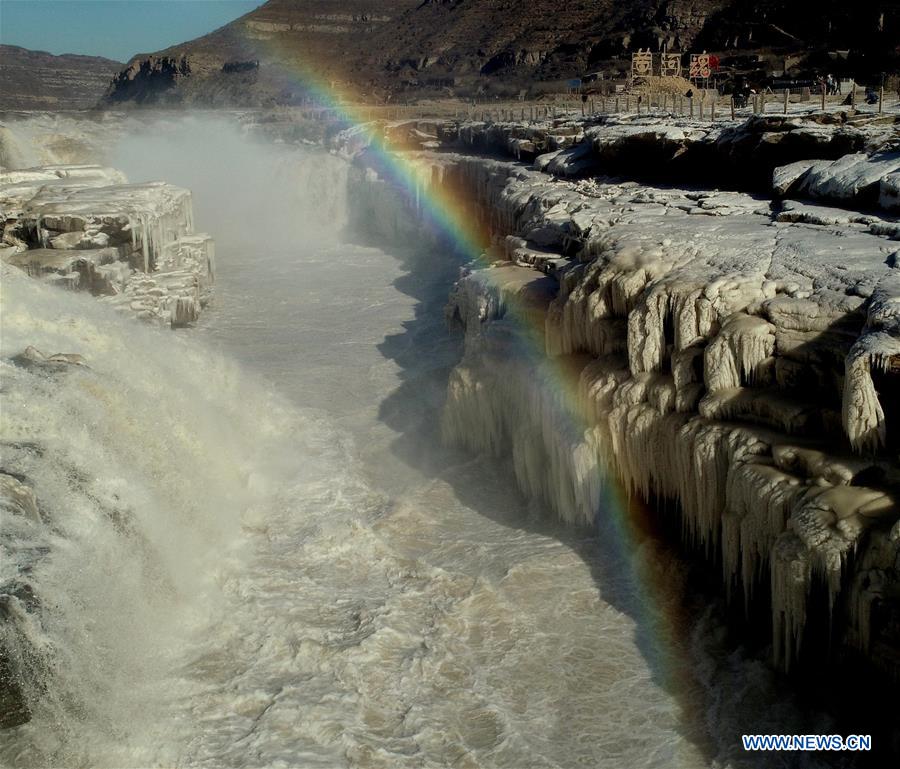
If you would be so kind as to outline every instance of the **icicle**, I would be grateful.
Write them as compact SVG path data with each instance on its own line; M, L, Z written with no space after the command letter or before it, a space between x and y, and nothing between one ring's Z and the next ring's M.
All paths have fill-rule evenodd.
M801 541L791 532L786 532L778 537L772 549L770 575L771 589L773 645L775 663L788 671L799 653L806 621L806 606L810 589L812 572L808 551Z
M140 237L143 257L143 270L146 274L150 272L150 247L146 219L143 213L141 213L139 218L141 227Z
M867 334L854 345L846 359L844 389L842 404L842 420L845 431L853 448L860 453L873 453L885 445L886 437L885 415L872 379L871 370L873 361L878 359L876 352L879 348L895 351L900 356L900 339L895 339L885 334Z
M737 312L727 319L716 336L706 347L704 366L704 379L709 392L761 383L765 379L764 364L773 355L775 343L774 326L765 319Z
M635 374L648 371L660 371L663 367L666 347L664 323L668 307L668 298L663 292L656 292L643 298L645 299L628 315L628 349L631 370Z
M775 540L785 529L787 521L796 503L806 489L799 478L789 475L773 465L767 457L756 455L750 461L737 462L729 472L726 493L726 514L723 518L723 572L728 589L739 580L743 588L744 607L748 609L755 587L768 563L769 552Z

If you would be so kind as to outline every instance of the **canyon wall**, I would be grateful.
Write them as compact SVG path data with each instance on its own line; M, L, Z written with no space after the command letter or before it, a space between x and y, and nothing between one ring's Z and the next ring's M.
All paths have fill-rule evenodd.
M601 178L568 179L535 170L586 143L565 138L532 166L471 153L493 125L417 125L470 152L416 152L407 156L415 168L415 193L394 194L396 207L428 221L428 200L450 196L490 244L455 286L447 309L448 319L466 332L465 357L450 378L443 427L447 439L472 449L511 457L522 491L546 502L561 518L581 525L618 512L618 494L654 501L659 515L678 516L684 542L717 568L729 600L751 612L770 609L773 659L787 670L802 656L861 655L896 677L900 672L900 246L893 218L818 205L808 200L771 200L740 192L683 189ZM390 208L391 189L370 167L364 174L377 188L375 209L386 230L408 239L408 228ZM641 147L661 149L678 129L642 129ZM621 129L594 128L587 146L611 146ZM853 160L876 164L878 147ZM876 187L891 166L866 183ZM506 134L530 129L507 125Z

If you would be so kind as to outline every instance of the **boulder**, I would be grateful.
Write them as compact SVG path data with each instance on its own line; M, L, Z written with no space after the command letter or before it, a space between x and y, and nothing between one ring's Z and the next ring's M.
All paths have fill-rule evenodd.
M86 361L80 354L70 353L57 353L47 356L33 346L29 346L21 353L11 359L14 364L23 368L51 371L52 372L64 370L70 366L87 366Z

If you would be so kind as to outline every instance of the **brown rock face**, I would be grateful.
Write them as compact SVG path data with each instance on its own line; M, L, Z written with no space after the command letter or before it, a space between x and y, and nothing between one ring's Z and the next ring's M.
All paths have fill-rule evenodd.
M151 55L136 55L109 88L106 102L132 102L150 104L194 104L208 106L268 106L281 103L298 103L311 95L310 82L330 87L348 81L363 60L363 55L381 29L395 24L398 17L417 6L421 0L271 0L263 6L210 34Z
M180 79L189 76L191 71L187 58L183 56L179 59L166 56L157 57L151 56L143 59L134 60L128 67L116 75L109 87L108 91L111 102L133 100L137 102L151 101L172 92Z
M374 101L397 98L486 93L514 94L538 82L574 78L595 70L627 70L630 53L636 49L728 52L763 51L772 69L790 55L809 62L809 68L845 69L855 76L893 70L900 61L900 5L884 0L858 0L851 9L837 0L635 0L625 3L612 0L365 0L273 0L211 34L155 54L135 57L105 97L111 102L263 106L298 103L316 94L311 82ZM851 58L836 64L827 51L850 49Z
M123 65L119 62L103 58L75 55L56 56L43 51L34 51L10 45L0 45L0 109L66 110L91 108L97 104L110 80Z

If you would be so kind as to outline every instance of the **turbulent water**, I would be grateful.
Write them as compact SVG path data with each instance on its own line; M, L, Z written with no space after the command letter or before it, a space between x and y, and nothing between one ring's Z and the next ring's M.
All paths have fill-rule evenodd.
M26 568L39 605L15 625L37 652L26 687L34 708L31 723L0 734L0 759L11 766L460 767L644 767L721 765L738 757L738 725L755 718L754 733L796 717L788 704L767 708L775 694L763 664L710 653L713 624L675 641L663 639L630 567L665 555L652 549L623 554L605 537L556 525L520 495L506 467L441 446L437 429L449 371L460 355L460 341L444 329L440 312L458 263L448 251L411 242L379 247L347 210L348 167L326 153L253 145L231 128L190 123L123 139L111 159L133 179L162 178L194 189L196 222L217 238L218 294L198 328L176 333L146 328L91 301L7 274L3 282L4 456L36 484L46 527L3 531L15 558L0 565L3 580ZM10 366L6 359L28 346L84 355L87 365L51 375ZM671 579L671 593L657 598L677 615L679 584ZM664 559L655 568L675 574L678 564ZM672 668L691 664L690 676Z

